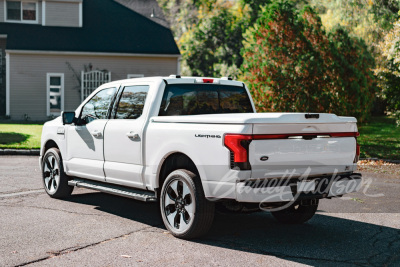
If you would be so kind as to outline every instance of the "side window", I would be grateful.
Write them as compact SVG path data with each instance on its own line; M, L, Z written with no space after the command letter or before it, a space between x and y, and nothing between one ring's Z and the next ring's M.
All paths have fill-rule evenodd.
M148 85L143 85L141 86L127 86L124 88L119 101L115 117L115 119L136 119L140 117L142 113L149 87Z
M100 91L87 102L82 109L81 118L87 117L89 118L88 122L89 122L94 119L107 119L107 113L113 97L116 91L116 88L107 88L109 89L104 89Z

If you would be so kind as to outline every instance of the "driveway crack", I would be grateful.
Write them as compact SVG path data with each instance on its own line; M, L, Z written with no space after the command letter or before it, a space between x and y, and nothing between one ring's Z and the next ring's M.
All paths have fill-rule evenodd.
M28 205L28 206L23 205L17 206L19 205L4 204L0 204L0 206L8 207L23 208L32 208L45 210L58 211L67 213L72 214L82 215L87 216L106 216L108 215L101 214L97 214L83 213L71 211L67 210L50 208L46 207L32 206Z
M133 234L144 231L151 228L156 227L154 226L146 226L142 228L134 231L114 237L103 240L85 245L71 247L56 251L52 251L46 252L50 255L49 256L40 258L35 260L23 263L16 265L17 266L25 266L36 263L44 261L52 258L61 256L70 253L82 250L88 248L96 246L100 244L102 244L115 240L127 237Z

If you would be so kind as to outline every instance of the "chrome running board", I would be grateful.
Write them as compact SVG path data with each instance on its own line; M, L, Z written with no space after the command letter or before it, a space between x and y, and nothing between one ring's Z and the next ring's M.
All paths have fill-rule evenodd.
M76 179L68 181L68 185L78 187L90 189L102 192L116 195L130 198L146 202L156 202L157 200L156 194L153 192L142 190L134 189L122 186L111 184L93 181L80 179Z

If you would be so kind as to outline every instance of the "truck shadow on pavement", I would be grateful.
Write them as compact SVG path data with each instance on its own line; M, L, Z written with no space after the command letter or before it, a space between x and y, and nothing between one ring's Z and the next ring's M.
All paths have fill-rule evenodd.
M208 234L202 238L188 241L210 246L214 246L244 252L272 256L290 261L317 266L322 265L372 265L399 266L400 260L400 230L393 228L331 216L323 215L323 211L317 214L307 223L300 225L286 225L278 223L268 212L259 212L244 214L228 214L216 213L213 226ZM158 203L145 203L121 197L100 193L90 193L88 194L75 194L66 200L71 202L94 206L98 210L162 229L165 229L161 219ZM373 216L382 216L379 214L369 214Z

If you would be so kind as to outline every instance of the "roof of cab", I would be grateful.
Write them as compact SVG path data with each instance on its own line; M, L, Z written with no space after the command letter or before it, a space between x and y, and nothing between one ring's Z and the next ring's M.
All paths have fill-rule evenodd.
M202 77L184 76L182 77L178 75L172 75L168 76L164 76L146 77L126 79L114 82L121 83L136 81L142 81L159 80L163 80L168 84L192 84L197 83L216 84L227 85L240 86L244 86L244 82L236 81L226 77L217 78L215 77Z
M245 85L244 83L239 81L231 80L225 77L220 78L210 77L194 77L186 76L182 77L174 75L168 76L159 76L149 77L133 78L114 81L101 85L99 88L103 89L112 86L118 87L125 84L135 82L141 82L164 81L168 84L214 84L227 85L244 87Z

